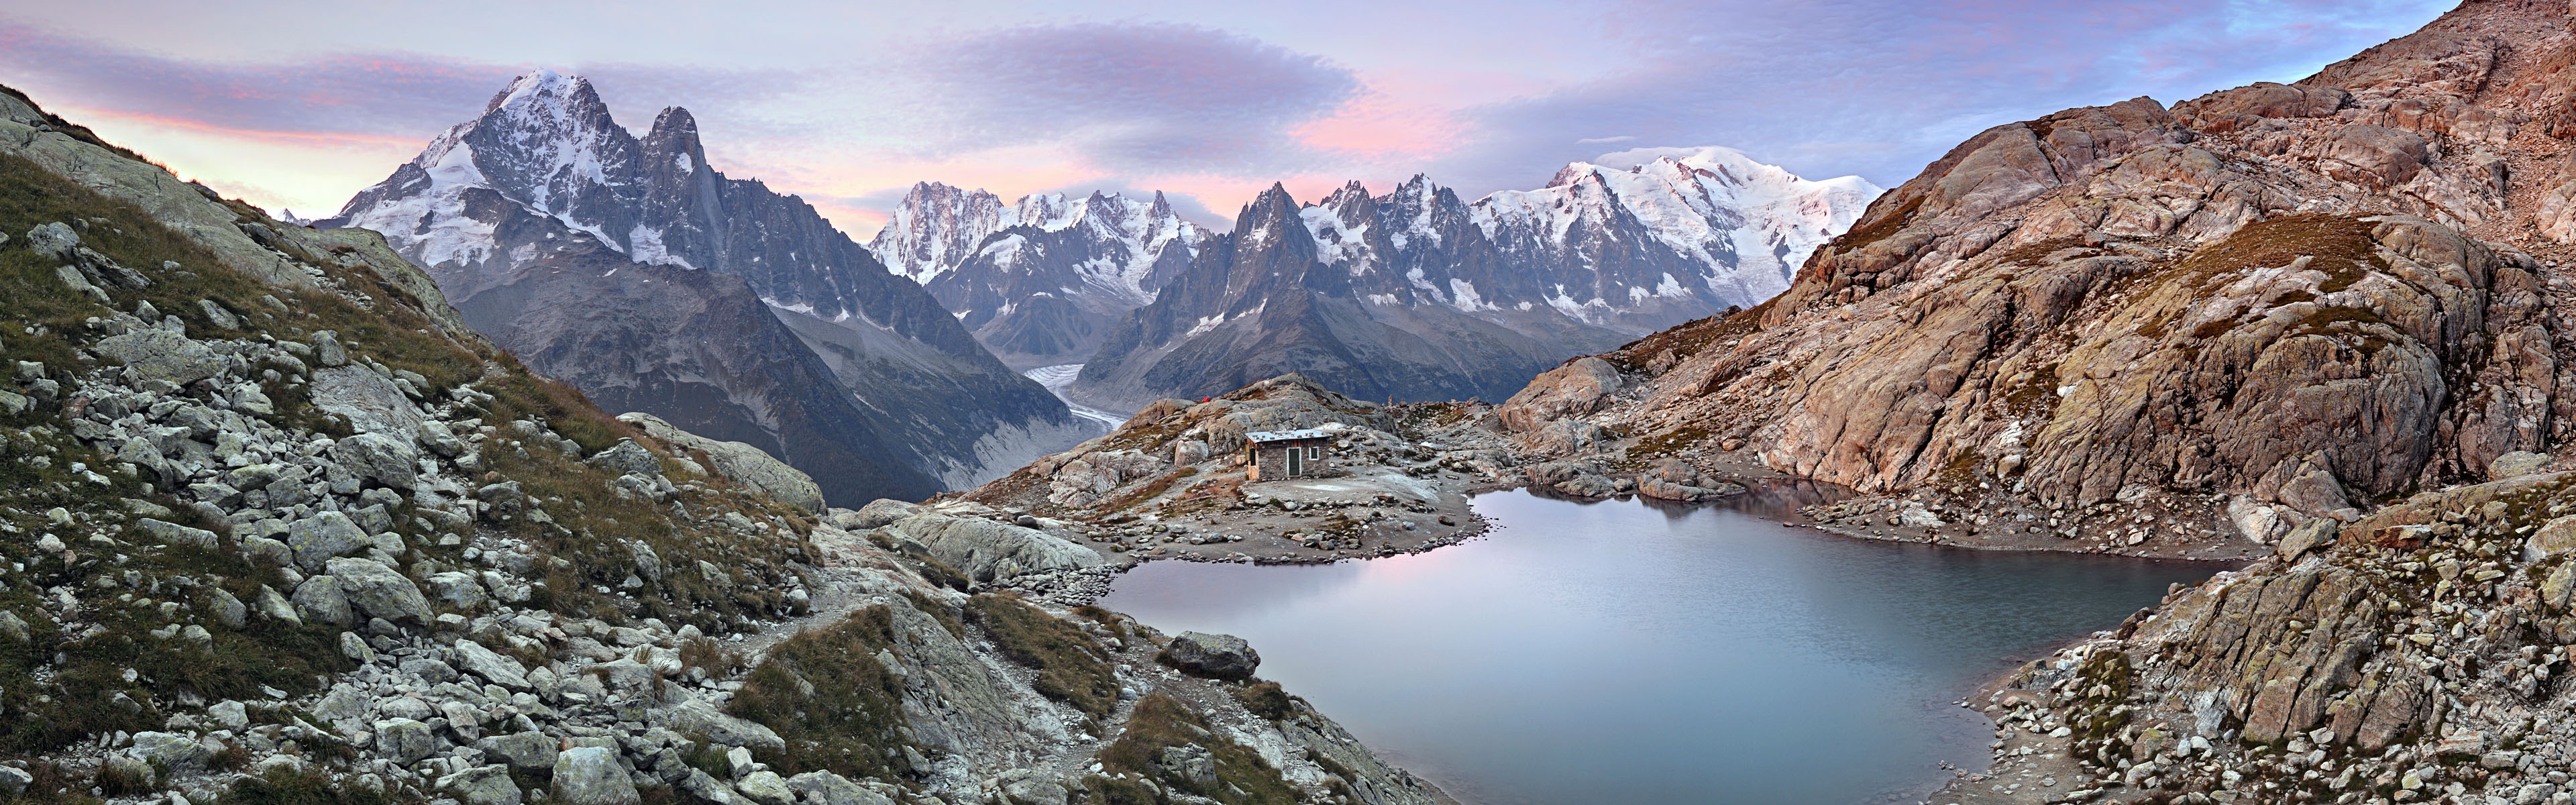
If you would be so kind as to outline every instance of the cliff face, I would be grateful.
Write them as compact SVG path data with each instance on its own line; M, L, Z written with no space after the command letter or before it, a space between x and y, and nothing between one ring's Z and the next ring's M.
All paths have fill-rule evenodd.
M2566 19L2513 4L2471 3L2420 33L2361 54L2297 85L2256 84L2165 107L2149 98L2063 112L1982 132L1873 204L1851 232L1822 247L1781 297L1743 314L1694 322L1608 355L1637 383L1590 421L1749 457L1780 470L1873 492L1957 488L1975 481L2051 511L2134 503L2147 496L2219 496L2237 523L2277 523L2257 539L2312 517L2356 514L2395 494L2493 476L2498 457L2547 450L2565 433L2572 400L2562 392L2561 243L2549 232L2572 172L2548 115L2570 103Z

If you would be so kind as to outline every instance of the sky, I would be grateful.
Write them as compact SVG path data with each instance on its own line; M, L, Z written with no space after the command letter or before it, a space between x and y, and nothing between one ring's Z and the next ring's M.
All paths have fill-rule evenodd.
M542 67L590 78L621 124L640 131L665 106L690 108L717 169L804 197L855 238L868 238L914 182L935 181L1017 197L1031 192L1164 191L1187 216L1220 226L1273 181L1309 201L1353 179L1381 192L1418 172L1472 199L1495 190L1540 187L1566 163L1644 147L1730 146L1813 179L1854 174L1893 188L1967 136L1993 125L2144 95L2169 103L2258 80L2288 81L2429 22L2452 4L2417 0L1826 1L1728 0L1306 0L1297 3L908 1L904 2L262 2L0 1L0 79L52 110L232 196L316 218L389 174L441 131L472 118L516 75Z

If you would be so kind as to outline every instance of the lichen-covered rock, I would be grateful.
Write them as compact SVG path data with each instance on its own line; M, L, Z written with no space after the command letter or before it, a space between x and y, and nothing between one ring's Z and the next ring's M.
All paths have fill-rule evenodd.
M1097 551L1035 529L995 522L981 518L928 513L907 517L885 527L924 545L933 556L966 574L974 581L984 582L1028 573L1083 569L1098 566L1105 561Z
M426 419L391 378L363 365L344 365L316 370L313 374L309 393L313 405L322 411L342 417L357 431L405 441L417 438Z
M1622 378L1616 367L1598 357L1582 357L1540 375L1493 412L1507 428L1518 433L1536 430L1546 423L1567 416L1587 414L1598 409L1609 395L1622 387Z
M355 624L355 614L340 587L337 579L329 575L316 575L308 577L296 587L292 597L292 603L298 620L343 627Z
M410 718L394 718L373 723L373 728L378 749L397 764L409 765L438 751L438 739L429 724Z
M688 432L650 414L631 412L617 416L619 420L637 425L654 438L686 449L702 451L714 462L716 472L779 500L810 512L821 512L825 506L821 490L808 475L748 444L710 439Z
M335 579L338 587L357 616L383 618L391 622L425 624L432 620L434 614L416 585L399 573L372 559L356 558L334 558L326 563L328 574Z
M400 439L376 433L359 433L334 443L329 452L334 461L362 479L373 481L394 489L411 490L418 481L418 456L407 435Z
M683 734L701 735L716 745L742 747L769 752L781 751L785 745L783 739L767 726L726 714L712 704L694 699L670 707L652 711L655 721Z
M482 678L488 682L515 691L524 691L530 688L525 666L513 659L495 652L473 640L459 639L450 652L458 668Z
M473 745L485 752L487 756L505 761L511 767L525 771L552 770L559 747L556 738L535 732L524 732L504 735L485 736Z
M660 460L650 451L630 439L621 439L617 444L585 459L585 463L619 474L639 474L656 477L662 474Z
M155 327L139 329L100 340L94 348L101 354L122 362L141 379L156 380L183 385L212 377L223 371L226 362L205 345L177 332Z
M370 536L345 514L337 511L322 511L289 524L285 544L293 551L295 563L308 570L318 569L331 559L362 551L371 545Z
M166 545L182 545L210 549L217 547L219 538L212 531L179 525L147 517L136 520L136 527Z
M618 765L616 751L603 747L584 746L568 749L558 754L552 772L552 798L566 805L639 805L641 798L632 781Z
M434 783L435 787L452 795L465 805L521 805L523 793L511 776L509 766L490 765L465 769L436 779Z

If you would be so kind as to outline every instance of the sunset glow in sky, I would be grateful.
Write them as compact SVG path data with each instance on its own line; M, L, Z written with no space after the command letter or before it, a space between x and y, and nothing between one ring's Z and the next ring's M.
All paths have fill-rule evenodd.
M1014 196L1040 191L1163 190L1191 217L1218 224L1274 180L1308 201L1353 178L1379 190L1418 172L1468 195L1540 185L1564 163L1644 146L1728 145L1813 178L1855 173L1892 188L1975 130L2071 107L2149 95L2167 103L2257 80L2288 80L2428 22L2451 4L2418 0L2105 0L2101 2L1540 2L1532 0L1073 4L951 0L939 3L559 3L168 3L96 1L0 6L0 80L65 116L219 190L310 217L331 213L451 125L470 119L515 75L540 66L591 78L621 124L640 129L665 105L692 109L716 167L802 196L863 240L913 181L932 180Z

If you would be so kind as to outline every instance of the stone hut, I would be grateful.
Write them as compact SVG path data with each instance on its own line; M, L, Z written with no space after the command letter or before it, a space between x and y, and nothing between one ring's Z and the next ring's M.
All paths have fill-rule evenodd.
M1320 474L1329 467L1331 435L1322 430L1303 429L1287 431L1257 431L1246 433L1246 461L1251 481L1274 480Z

